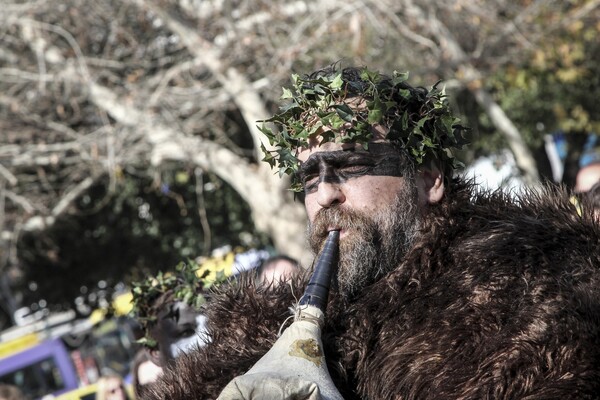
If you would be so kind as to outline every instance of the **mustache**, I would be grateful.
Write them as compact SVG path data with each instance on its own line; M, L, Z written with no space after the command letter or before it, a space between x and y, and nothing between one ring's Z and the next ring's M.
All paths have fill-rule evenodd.
M369 219L361 213L353 210L342 209L338 207L320 209L315 215L315 217L309 229L309 241L313 250L318 250L328 235L329 229L332 228L348 230L353 229L362 229L370 223Z

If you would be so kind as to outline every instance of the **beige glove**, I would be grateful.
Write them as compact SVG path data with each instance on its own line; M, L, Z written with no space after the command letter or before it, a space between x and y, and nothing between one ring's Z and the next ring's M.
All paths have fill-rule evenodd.
M218 398L218 400L236 400L281 399L324 400L316 383L300 379L296 377L284 376L274 373L270 374L257 374L243 375L236 378L227 385Z

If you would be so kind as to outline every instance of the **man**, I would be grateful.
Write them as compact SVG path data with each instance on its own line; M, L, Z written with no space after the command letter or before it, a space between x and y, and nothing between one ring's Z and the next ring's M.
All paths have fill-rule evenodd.
M600 182L600 161L596 161L598 162L593 162L582 167L578 172L576 178L576 182L574 190L578 193L584 193L590 190L592 186Z
M205 301L200 283L195 273L196 269L191 265L181 263L175 273L164 274L160 273L155 277L150 277L142 282L138 282L133 291L133 314L143 327L144 337L141 341L147 348L149 356L155 364L164 370L170 366L180 355L195 348L203 346L210 341L206 331L206 316L201 313L200 307Z
M595 398L600 391L600 229L588 218L578 218L567 194L554 189L522 195L516 202L503 193L478 194L470 183L451 178L455 163L449 151L461 145L462 128L452 115L439 89L411 88L403 75L384 76L365 69L331 67L306 77L294 76L294 91L285 91L292 103L268 121L278 125L279 131L263 130L278 149L276 155L267 154L266 160L298 178L294 187L302 187L309 220L309 242L316 253L330 230L340 230L340 257L327 310L322 340L329 373L344 399L545 399ZM281 285L270 291L256 290L252 283L241 282L213 296L207 315L212 344L177 361L176 368L151 389L150 399L215 399L230 380L251 368L272 345L287 315L286 310L301 294L292 289L307 283L304 275L290 285Z
M576 183L574 189L575 194L572 198L572 201L577 207L579 215L585 211L583 210L590 210L597 221L600 221L600 161L595 161L585 165L579 170L576 179Z
M97 385L97 390L95 395L95 399L100 400L129 400L130 398L127 391L125 383L122 377L114 372L110 372L110 373L103 376L98 380Z
M208 342L208 338L205 327L206 321L206 317L198 310L183 301L176 301L168 300L162 302L158 309L157 318L157 322L150 329L149 335L157 341L157 347L149 351L153 359L153 361L163 368L167 367L173 360L182 354L193 349L196 346L203 346Z
M587 192L583 193L583 205L584 209L588 209L592 212L594 217L596 221L600 222L600 181L590 188Z
M299 272L301 268L297 260L285 255L280 254L270 257L262 262L262 264L256 268L256 278L258 283L268 287L279 284L288 280Z
M28 400L28 397L17 387L13 385L2 383L0 383L0 400Z
M163 370L154 362L150 356L148 349L144 348L140 348L136 353L131 364L131 384L135 398L140 398L144 387L153 382L162 374Z

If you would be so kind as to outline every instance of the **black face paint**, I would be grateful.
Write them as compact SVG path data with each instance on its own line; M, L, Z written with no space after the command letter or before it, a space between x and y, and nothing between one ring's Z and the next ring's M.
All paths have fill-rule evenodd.
M189 338L197 334L199 311L195 309L183 302L177 301L170 304L157 315L158 320L156 325L152 329L151 336L157 341L162 359L161 363L165 364L176 357L172 347L182 340Z
M300 177L304 187L305 193L311 193L317 190L319 183L323 182L339 184L360 176L385 176L402 177L404 173L404 165L403 160L399 153L389 143L370 143L368 150L358 150L354 149L342 151L324 152L319 152L310 156L307 161L302 164L300 170Z

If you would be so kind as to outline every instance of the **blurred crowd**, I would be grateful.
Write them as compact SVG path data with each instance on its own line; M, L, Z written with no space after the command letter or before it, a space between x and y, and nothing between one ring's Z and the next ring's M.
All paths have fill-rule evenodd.
M135 357L131 371L131 380L134 396L139 397L146 385L152 382L181 355L195 348L208 345L211 340L206 328L206 318L203 314L204 307L210 305L210 289L213 285L224 284L232 280L245 280L268 291L275 286L283 283L300 271L301 267L298 261L284 254L273 255L253 251L240 254L233 268L226 274L214 274L198 265L181 264L175 271L169 271L146 279L138 285L139 290L134 290L134 308L133 313L142 328L142 341L144 346Z

